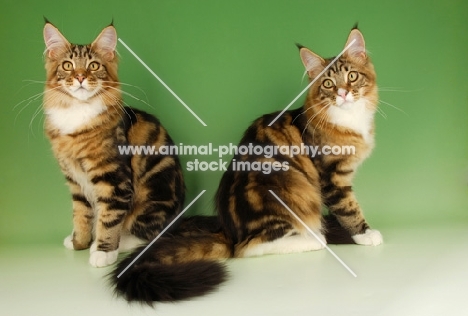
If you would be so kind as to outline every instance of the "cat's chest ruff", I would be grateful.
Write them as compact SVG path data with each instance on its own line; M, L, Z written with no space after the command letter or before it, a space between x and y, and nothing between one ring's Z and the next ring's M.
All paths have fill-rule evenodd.
M75 100L66 108L52 108L45 111L51 127L58 129L62 135L71 134L90 123L90 121L105 111L106 107L98 97L90 102L86 102Z
M366 143L371 143L373 140L372 131L374 115L374 111L370 110L366 105L366 100L361 99L351 104L343 104L343 106L331 106L327 108L329 122L338 126L349 129L361 135Z

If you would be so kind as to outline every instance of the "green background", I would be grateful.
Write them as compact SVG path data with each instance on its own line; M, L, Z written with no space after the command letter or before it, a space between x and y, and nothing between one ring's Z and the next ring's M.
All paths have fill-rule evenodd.
M387 118L377 114L376 150L359 171L354 186L371 226L388 230L404 227L468 222L468 74L468 25L466 1L303 1L168 1L9 1L1 0L0 92L2 108L0 119L0 245L60 244L71 229L71 203L65 182L43 133L41 98L33 98L42 92L45 73L43 66L44 43L42 38L43 14L72 42L89 43L113 20L120 38L136 52L192 109L208 126L202 126L120 43L120 81L131 85L122 89L152 106L125 96L126 103L157 115L177 143L196 145L237 143L246 127L259 115L283 109L305 86L304 71L295 43L301 43L324 57L334 56L342 50L350 28L358 21L377 71L382 103L378 106ZM213 197L222 172L189 172L185 170L189 202L203 189L208 190L190 209L191 214L213 212ZM183 164L195 158L213 160L217 157L182 157ZM298 107L304 102L302 96L292 107Z

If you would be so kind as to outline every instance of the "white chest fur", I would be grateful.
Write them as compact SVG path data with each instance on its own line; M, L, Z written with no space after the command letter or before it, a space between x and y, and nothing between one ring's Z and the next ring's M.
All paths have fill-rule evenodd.
M75 100L66 108L55 108L47 109L45 113L52 127L58 128L61 134L70 134L76 131L81 127L86 125L94 118L106 110L105 106L99 98L97 98L92 101L86 102Z
M372 126L374 116L374 112L366 106L366 100L361 99L357 101L352 103L346 103L339 106L329 106L327 110L330 122L339 126L350 129L357 133L362 135L365 141L368 142L372 141L371 133L370 133Z
M93 205L94 206L95 197L94 190L93 186L87 174L78 168L74 168L77 166L72 166L68 169L71 173L73 179L80 185L82 193L84 194L88 201L90 201Z

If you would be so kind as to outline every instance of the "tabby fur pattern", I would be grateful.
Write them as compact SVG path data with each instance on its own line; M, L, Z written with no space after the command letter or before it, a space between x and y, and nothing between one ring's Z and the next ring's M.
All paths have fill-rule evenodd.
M233 170L233 161L222 177L216 196L217 217L197 217L182 223L177 230L158 241L132 266L121 277L117 277L139 253L140 249L122 261L111 274L116 293L131 301L135 300L151 304L155 301L174 300L195 296L200 293L189 289L197 282L203 282L203 277L198 274L205 270L206 282L213 286L216 280L220 282L226 279L226 271L219 259L290 253L323 249L327 241L334 244L336 237L342 241L364 245L378 245L383 242L380 232L370 228L352 190L352 181L357 168L370 154L374 146L374 120L378 99L375 70L366 52L364 39L359 29L355 28L350 31L345 47L353 43L336 62L331 65L333 58L324 59L305 47L300 47L300 55L310 79L315 81L311 86L303 106L295 110L286 111L276 119L280 112L264 115L250 125L238 145L250 146L299 146L303 144L310 146L355 146L354 154L309 155L303 154L292 156L279 153L271 158L246 154L234 156L235 161L288 163L288 171L281 170L266 174L261 171L245 171ZM276 194L308 227L304 227L270 192ZM190 263L200 265L192 272L185 268ZM323 206L330 212L325 218L322 214ZM171 276L166 272L170 269L179 272Z
M179 157L172 155L121 155L117 147L131 145L153 145L157 148L174 144L167 131L154 116L137 109L124 106L117 71L118 60L116 52L117 34L113 25L106 27L92 43L87 45L71 44L53 24L46 22L44 29L44 38L46 46L45 65L47 76L43 105L46 119L46 133L51 143L53 152L66 179L72 195L73 219L73 233L63 241L67 248L78 250L90 248L90 265L97 267L110 265L117 260L118 251L133 248L156 237L181 210L184 202L185 189Z

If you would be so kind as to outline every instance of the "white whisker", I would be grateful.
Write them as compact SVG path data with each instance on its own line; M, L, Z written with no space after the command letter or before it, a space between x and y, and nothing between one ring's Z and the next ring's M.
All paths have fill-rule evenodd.
M41 112L42 108L42 103L41 106L37 107L32 117L28 126L34 138L36 136L33 129L33 123L35 119Z
M128 92L124 91L121 89L110 86L105 86L103 87L113 89L119 91L123 94L130 97L147 105L151 108L154 109L154 107L147 101L143 100ZM119 82L120 85L128 86L133 87L141 91L145 96L146 100L148 100L147 94L146 94L144 90L137 86L125 83ZM108 83L111 81L103 81L103 83Z
M404 90L403 88L399 87L378 87L378 91L381 92L415 92L422 91L425 89L423 88L412 90Z
M26 107L32 102L38 99L46 93L46 91L42 91L42 92L36 94L28 98L17 103L13 108L14 111L17 107L25 102L29 102L26 105Z
M307 129L309 125L313 120L316 117L323 111L329 107L331 105L329 104L327 105L326 105L316 113L313 116L307 120L306 125L303 131L302 132L301 136L303 136ZM312 134L314 134L317 126L314 129ZM313 105L311 106L313 107L320 104L319 102L319 104ZM320 124L320 121L319 122Z
M329 119L329 116L327 112L325 112L320 118L318 123L314 128L312 134L313 136L315 133L316 129L322 129L322 128ZM328 108L331 104L329 103L328 105L323 108L323 109Z
M48 84L53 83L48 81L33 80L27 79L21 80L24 82L28 82L29 84L25 86L27 86L33 84Z
M308 111L314 108L312 107L318 105L319 105L327 101L325 100L323 101L322 101L313 105L313 106L308 107L308 108L296 116L291 123L291 124L294 123L294 122L299 116L304 114Z
M376 109L379 114L385 119L387 119L387 115L381 108L377 106Z
M134 99L143 103L147 105L151 108L153 108L149 103L143 100L138 98L131 94L127 92L123 91L120 89L109 86L104 87L107 88L108 88L119 91L120 92L125 95L129 96Z
M380 99L379 102L380 103L382 103L391 107L405 114L405 115L409 115L406 112L390 103L387 102Z
M146 92L141 88L135 85L130 84L128 83L120 82L119 80L118 84L121 85L132 87L137 89L144 94L146 99L148 100ZM103 81L103 83L107 83L111 82L112 84L112 81Z
M103 100L102 97L104 96L114 102L110 105L115 108L117 106L126 114L133 124L131 116L127 111L128 108L129 109L133 112L133 110L121 99L116 97L112 94L109 92L105 90L101 90L99 93L99 97ZM123 120L123 118L121 115L121 120ZM127 109L126 108L124 105L127 105Z
M137 86L128 83L118 82L118 86L131 87L137 89L142 92L143 98L139 98L133 94L125 91L122 91L120 87L107 86L112 81L101 81L104 87L97 92L96 96L100 98L102 102L118 110L121 120L124 119L122 112L126 114L133 125L131 112L134 110L121 98L121 95L128 96L133 99L139 101L152 108L153 108L149 102L146 94L144 90ZM48 87L45 90L35 94L19 102L13 106L13 110L18 112L15 118L15 123L22 112L23 113L33 102L35 107L28 125L30 132L28 135L32 135L35 139L37 133L35 132L34 123L37 117L41 117L44 122L43 125L45 125L44 115L41 115L44 105L56 102L60 102L60 93L45 94L49 92L54 91L60 92L62 88L60 85L52 88ZM54 83L53 81L24 79L25 83L21 89L34 84L48 85ZM112 91L119 91L118 96Z
M38 100L42 97L43 97L46 92L47 91L42 91L42 92L35 94L32 96L22 101L21 101L14 106L12 110L14 111L18 108L17 107L26 102L28 102L24 105L23 105L16 115L14 121L15 125L18 119L18 118L23 111L30 105L34 102ZM35 111L33 115L34 115L34 117L38 115L37 112L41 110L42 108L43 103L41 103ZM57 89L60 87L55 87L57 88L55 88L49 90Z

